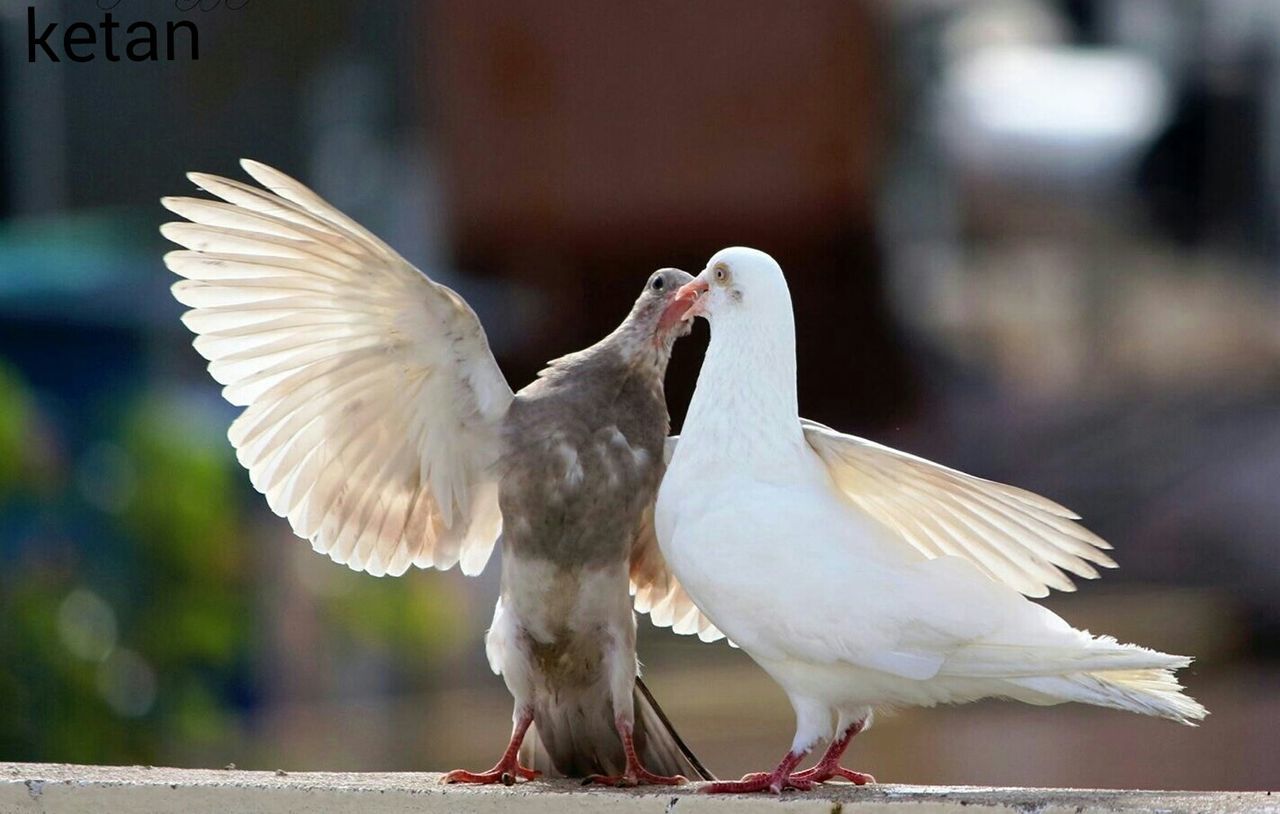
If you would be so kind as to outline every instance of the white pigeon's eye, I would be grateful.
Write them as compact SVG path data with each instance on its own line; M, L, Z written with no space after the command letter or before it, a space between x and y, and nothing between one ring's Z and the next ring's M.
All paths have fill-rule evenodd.
M721 266L717 266L714 271L714 276L717 282L722 282L726 281L728 275L726 269Z
M651 288L655 291L662 291L664 287L664 282L663 277L659 276L653 279L651 283Z

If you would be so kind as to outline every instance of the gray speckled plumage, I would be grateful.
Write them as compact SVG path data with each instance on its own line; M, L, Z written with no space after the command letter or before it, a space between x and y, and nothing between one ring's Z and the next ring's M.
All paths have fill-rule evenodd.
M516 553L573 566L625 559L642 512L653 499L663 469L662 452L669 421L660 381L667 359L630 359L622 346L627 334L619 333L588 350L552 364L539 379L516 395L504 428L503 475L500 488L500 503L505 520L504 544Z

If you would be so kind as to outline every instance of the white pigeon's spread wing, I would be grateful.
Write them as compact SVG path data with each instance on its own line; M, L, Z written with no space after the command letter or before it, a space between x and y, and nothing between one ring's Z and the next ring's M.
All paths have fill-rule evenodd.
M194 183L221 199L165 198L163 205L191 222L165 223L161 233L186 249L165 255L166 266L185 279L172 286L175 297L190 308L182 321L199 336L193 341L230 403L246 408L227 433L254 485L297 534L334 560L375 575L403 573L411 565L448 569L460 561L465 574L481 571L502 525L492 464L498 452L498 427L514 396L496 364L476 315L455 292L428 279L380 240L292 178L261 164L244 160L241 165L266 190L220 177L192 173Z
M659 545L654 526L654 508L651 504L645 513L631 549L630 566L631 590L636 611L650 615L652 622L659 627L671 627L676 634L697 635L703 642L713 642L724 638L724 634L717 629L696 605L668 567ZM667 438L664 451L665 462L669 463L679 436Z
M835 484L851 504L879 521L908 544L930 558L952 555L969 560L988 576L1031 597L1047 596L1050 587L1070 592L1076 588L1064 572L1091 579L1099 576L1095 566L1115 567L1114 561L1102 550L1112 546L1077 523L1079 516L1050 500L1024 490L969 475L866 440L838 432L816 422L801 419L808 443L824 462Z

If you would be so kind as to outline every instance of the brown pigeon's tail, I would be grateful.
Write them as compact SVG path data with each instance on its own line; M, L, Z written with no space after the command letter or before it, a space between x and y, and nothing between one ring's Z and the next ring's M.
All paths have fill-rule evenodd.
M641 678L637 675L634 699L637 735L643 728L647 742L640 752L642 760L646 761L646 768L660 774L681 774L692 780L712 781L717 778L704 767L680 736Z
M605 692L588 692L575 697L561 691L554 702L535 709L536 722L526 735L520 754L521 763L542 772L545 777L583 777L593 774L617 775L626 767L621 742L612 719L612 707ZM680 774L692 780L715 780L682 740L643 682L637 678L634 694L635 726L633 735L638 754L645 768L654 773L665 775Z

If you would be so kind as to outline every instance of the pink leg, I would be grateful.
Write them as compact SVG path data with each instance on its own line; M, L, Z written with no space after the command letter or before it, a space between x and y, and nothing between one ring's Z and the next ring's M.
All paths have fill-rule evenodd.
M792 773L806 754L789 751L777 767L771 773L759 772L745 775L738 781L718 781L706 784L697 790L702 793L716 794L721 793L742 793L766 791L779 795L783 789L809 790L812 786L812 781L796 777Z
M680 775L666 776L655 774L646 769L641 763L634 747L632 725L620 718L615 722L622 741L627 764L623 775L592 775L584 779L583 785L598 784L617 786L632 786L652 784L663 785L678 785L686 783L687 779Z
M515 724L509 744L500 761L489 772L475 773L459 769L450 772L442 779L443 783L462 783L489 784L501 782L505 785L512 785L517 777L527 780L532 780L539 776L540 772L521 766L518 759L518 753L524 737L533 720L533 714L530 709L521 712Z
M876 782L872 775L854 771L839 766L839 760L851 741L864 727L865 721L858 721L850 726L838 737L831 742L820 761L813 768L791 775L791 781L799 780L814 783L821 783L836 777L846 779L858 786Z

